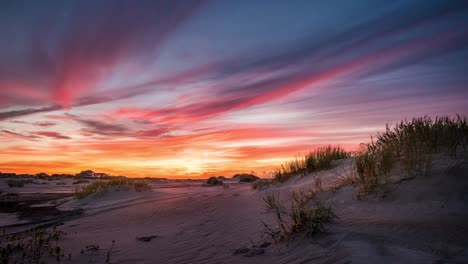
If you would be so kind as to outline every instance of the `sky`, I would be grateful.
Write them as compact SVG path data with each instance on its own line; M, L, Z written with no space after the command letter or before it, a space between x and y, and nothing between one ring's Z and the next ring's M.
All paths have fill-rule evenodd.
M349 150L355 150L388 124L420 116L468 114L468 1L371 1L357 0L231 1L227 0L191 1L110 1L0 1L0 171L22 173L75 173L87 169L132 177L195 178L252 171L263 176L286 160L322 145L339 145Z

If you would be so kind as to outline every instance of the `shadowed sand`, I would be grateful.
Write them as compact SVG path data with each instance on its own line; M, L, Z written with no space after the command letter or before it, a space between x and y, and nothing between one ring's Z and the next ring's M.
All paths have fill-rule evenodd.
M69 197L50 197L42 200L38 206L54 205L63 215L55 215L63 224L58 228L68 234L60 242L67 255L71 252L71 258L63 263L105 263L106 259L111 263L436 263L466 263L468 259L468 209L466 188L468 184L468 163L462 160L457 171L446 171L454 161L437 156L430 177L401 178L396 169L386 191L362 200L357 199L357 187L350 185L337 190L329 188L337 177L350 172L352 159L338 160L332 170L318 172L306 177L295 177L283 185L275 186L258 191L252 190L251 184L227 180L228 189L220 186L202 187L202 181L175 181L159 182L147 180L152 187L151 191L137 192L130 188L100 192L79 200ZM266 213L262 199L267 193L279 191L285 200L290 191L305 190L313 185L313 175L323 178L324 191L320 193L321 197L331 202L339 219L328 227L328 232L313 238L299 238L285 243L273 243L262 236L263 228L261 221L272 222L271 215ZM39 222L37 218L24 216L20 218L23 224L6 226L7 219L2 223L7 232L19 232L35 225L48 223L54 220L53 214ZM22 193L19 197L32 195L31 191L50 193L54 189L46 185L36 184L24 187L29 194ZM243 247L262 249L253 254L243 253L235 255L235 250ZM59 192L65 193L73 188L70 181L58 187ZM8 221L19 222L10 211ZM88 247L96 244L100 249Z

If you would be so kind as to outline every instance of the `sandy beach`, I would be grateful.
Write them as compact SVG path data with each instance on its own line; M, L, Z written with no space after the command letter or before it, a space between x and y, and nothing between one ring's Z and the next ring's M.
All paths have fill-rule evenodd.
M203 187L203 181L190 181L172 180L160 181L146 180L151 186L151 190L139 192L123 187L99 192L78 200L72 196L75 187L72 180L61 180L66 184L56 185L54 180L44 184L39 180L22 188L9 188L5 186L6 179L2 179L2 217L1 228L8 234L22 232L34 227L58 225L59 230L66 233L59 243L66 253L62 263L149 263L465 263L468 259L468 209L466 187L467 162L457 163L457 170L447 172L447 168L453 161L439 157L429 177L404 178L395 173L385 194L358 200L356 185L344 186L338 189L331 187L338 176L349 171L352 159L338 160L332 170L322 171L303 177L296 177L283 185L254 190L251 183L240 183L229 178L225 182L229 188L218 186ZM290 192L312 188L314 177L323 179L323 191L318 195L332 204L338 216L335 222L327 226L327 232L313 238L298 238L289 242L276 243L265 236L262 221L271 223L274 219L265 208L262 198L269 193L278 192L286 204Z

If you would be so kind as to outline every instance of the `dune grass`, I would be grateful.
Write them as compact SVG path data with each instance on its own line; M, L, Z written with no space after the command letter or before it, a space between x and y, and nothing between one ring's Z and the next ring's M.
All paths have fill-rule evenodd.
M435 153L446 153L454 158L461 153L466 153L468 142L468 125L466 117L458 116L452 117L445 116L432 118L427 116L419 118L414 118L410 121L403 121L397 124L392 128L387 124L386 131L377 135L376 140L372 139L370 143L362 146L362 149L355 156L356 170L360 183L362 183L364 193L369 193L386 183L388 174L397 162L401 165L403 172L412 177L429 175L432 165L432 155Z
M275 215L276 226L272 226L262 222L264 226L264 234L277 242L292 239L302 234L309 236L314 236L324 232L325 230L325 224L333 222L337 217L332 208L323 201L315 196L316 192L314 190L309 192L292 192L290 198L290 205L288 208L281 203L279 193L271 193L264 197L263 200L268 210Z
M303 157L297 157L293 160L285 163L281 165L281 166L274 174L273 183L281 183L285 182L293 176L298 175L304 176L312 172L329 169L332 167L332 161L346 158L350 157L350 153L338 146L334 146L328 145L328 146L316 148Z
M143 191L151 189L151 188L147 183L139 181L128 179L116 179L114 180L107 180L97 181L75 191L75 197L81 199L86 197L92 194L102 190L106 190L115 187L121 187L128 186L133 187L137 191Z

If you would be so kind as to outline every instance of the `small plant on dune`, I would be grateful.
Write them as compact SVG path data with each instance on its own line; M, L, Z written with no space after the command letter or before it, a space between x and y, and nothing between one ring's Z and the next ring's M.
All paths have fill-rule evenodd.
M75 191L75 196L79 199L84 198L94 193L116 187L126 187L124 186L133 187L137 192L149 190L152 188L148 184L144 182L127 179L119 179L117 180L107 180L94 182L82 188Z
M263 198L264 201L268 210L275 214L275 217L277 225L273 227L263 222L264 228L264 234L276 241L289 240L301 234L305 234L307 236L314 236L325 231L325 224L332 222L337 217L332 208L316 196L314 191L308 192L292 192L291 195L289 209L283 206L279 198L279 193L273 194L269 194Z
M400 163L405 173L410 176L424 176L429 175L432 165L432 154L437 153L444 152L455 158L459 153L466 153L468 142L468 126L466 118L458 115L455 117L437 117L433 119L429 117L415 118L410 121L403 121L395 125L392 130L388 124L386 127L386 132L377 134L376 141L372 140L370 144L365 145L357 154L355 159L356 163L356 171L359 177L359 181L363 184L363 192L368 193L373 192L376 188L386 182L386 177L396 163Z
M281 183L285 182L295 175L299 175L304 176L312 172L329 169L332 167L332 161L347 158L351 156L349 152L347 152L339 146L334 146L328 145L328 146L316 148L303 157L297 157L293 160L285 163L281 165L279 169L275 172L273 180L274 183Z

